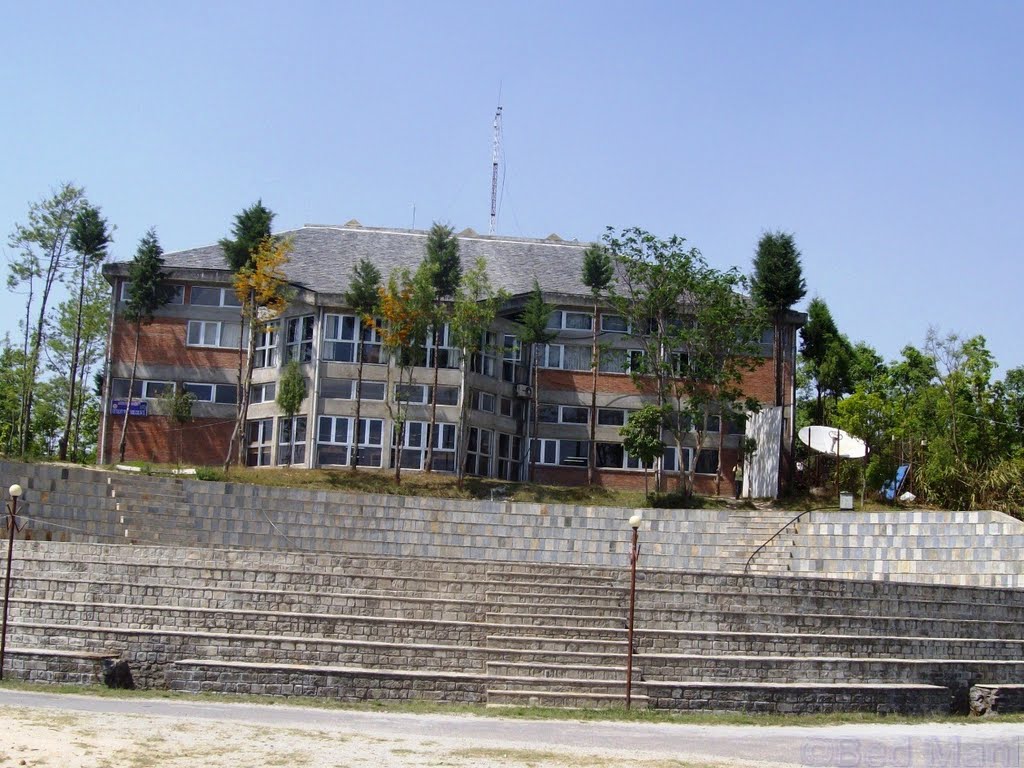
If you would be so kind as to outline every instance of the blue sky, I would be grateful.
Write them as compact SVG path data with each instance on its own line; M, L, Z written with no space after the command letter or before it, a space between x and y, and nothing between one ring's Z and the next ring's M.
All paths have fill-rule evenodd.
M609 225L684 236L716 266L749 269L757 239L768 228L792 231L801 249L809 294L826 299L842 331L893 359L906 343L921 345L928 327L985 337L1003 370L1024 364L1021 336L1024 224L1023 2L520 2L331 2L17 3L1 4L3 118L0 122L0 234L7 235L35 201L65 179L82 185L117 229L113 257L128 260L144 230L155 225L166 251L207 244L225 235L237 211L261 197L277 214L278 229L359 219L364 225L408 227L438 220L487 232L490 199L491 125L500 90L504 113L504 178L498 234L594 239ZM0 330L16 334L20 296L0 306Z

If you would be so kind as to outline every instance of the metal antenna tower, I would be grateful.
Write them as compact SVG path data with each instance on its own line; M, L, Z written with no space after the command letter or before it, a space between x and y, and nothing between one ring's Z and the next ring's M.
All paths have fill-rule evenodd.
M498 169L499 165L501 138L501 123L502 107L499 102L495 115L493 126L492 177L491 190L491 207L490 212L489 235L496 235L497 197Z

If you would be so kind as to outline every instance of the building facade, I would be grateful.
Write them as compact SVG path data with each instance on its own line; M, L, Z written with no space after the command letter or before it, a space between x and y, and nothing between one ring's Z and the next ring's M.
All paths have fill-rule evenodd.
M645 471L624 450L619 432L632 411L651 401L629 373L639 346L621 318L605 310L594 316L591 295L580 279L585 245L558 239L530 240L459 233L460 252L464 266L484 257L491 284L509 297L483 340L483 350L464 363L445 326L427 340L410 383L399 386L377 330L362 323L343 301L354 266L363 257L375 263L385 278L395 268L415 269L425 254L426 232L367 228L352 222L342 227L312 226L281 234L292 239L292 253L285 269L294 294L285 313L257 333L245 434L245 462L251 466L334 467L347 466L354 452L361 467L423 470L432 439L432 469L452 473L461 461L467 474L515 481L527 479L532 449L537 482L566 485L585 484L590 457L590 418L595 419L595 474L600 485L643 488ZM123 321L127 262L106 265L114 310L109 339L99 461L116 461L123 428L126 440L125 458L160 463L221 464L228 450L238 401L240 350L247 338L227 266L218 245L166 254L165 267L175 295L141 331L130 415L124 416L135 349L135 327ZM705 439L696 470L698 492L729 492L744 427L719 418L716 431ZM533 378L514 318L536 279L553 311L548 324L552 342L537 347L538 370ZM286 418L275 401L283 365L297 360L307 383L307 396L297 414ZM744 393L768 405L775 395L770 331L761 345L763 355L744 381ZM803 316L793 312L782 364L790 404L784 411L781 448L791 442L795 331ZM667 448L658 468L667 476L690 467L693 444ZM193 395L192 420L180 424L168 415L167 392L186 391ZM602 335L596 412L591 413L591 339L595 323ZM396 397L407 403L407 423L400 437L392 419ZM431 402L436 399L437 428L429 434ZM355 422L356 391L361 391L359 424ZM359 354L363 360L362 382L356 387ZM435 357L439 370L433 399Z

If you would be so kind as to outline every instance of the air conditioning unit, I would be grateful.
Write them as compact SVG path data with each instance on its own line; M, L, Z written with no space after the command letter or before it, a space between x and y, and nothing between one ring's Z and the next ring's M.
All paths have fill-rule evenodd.
M517 397L525 398L529 398L532 394L532 389L530 386L523 384L517 384L515 388L515 393Z

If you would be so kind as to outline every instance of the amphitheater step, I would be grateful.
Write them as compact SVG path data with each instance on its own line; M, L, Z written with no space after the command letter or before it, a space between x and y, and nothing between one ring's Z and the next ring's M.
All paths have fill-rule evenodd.
M1014 714L1024 712L1024 684L977 684L972 686L969 693L971 714L975 716L990 716L1002 714Z
M29 647L8 647L5 652L6 660L4 673L7 678L31 682L78 685L92 685L103 684L105 671L119 658L119 654L99 651L90 651L79 649L60 649Z
M577 691L560 691L519 689L487 688L486 693L486 703L488 707L546 707L570 709L598 709L621 708L625 706L625 694L607 693L596 693ZM646 695L633 693L631 697L631 707L638 709L648 709L648 699Z
M452 672L428 672L406 669L382 669L278 663L261 663L183 659L175 662L166 671L166 684L170 690L194 693L207 692L330 698L346 701L364 701L420 699L440 702L457 700L472 703L485 703L487 676Z
M620 666L560 663L548 664L530 662L488 661L486 667L488 674L494 677L517 679L544 680L549 683L560 684L570 683L577 684L585 681L588 685L603 684L622 685L626 676L626 666ZM635 679L641 679L638 666L634 670Z
M947 687L925 684L860 684L838 683L774 683L679 681L671 682L648 680L644 682L651 707L670 710L789 714L800 715L834 712L869 712L879 714L930 715L950 714L953 702L951 691Z

